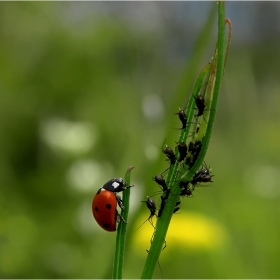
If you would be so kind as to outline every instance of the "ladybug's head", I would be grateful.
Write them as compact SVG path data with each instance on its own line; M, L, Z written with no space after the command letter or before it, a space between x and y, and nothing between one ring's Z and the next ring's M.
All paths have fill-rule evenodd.
M122 178L115 178L113 179L112 179L102 186L103 189L116 193L114 192L120 192L127 188L125 182Z
M126 184L125 181L121 178L116 178L112 180L112 187L114 188L114 192L119 192L123 191L126 187L125 188Z

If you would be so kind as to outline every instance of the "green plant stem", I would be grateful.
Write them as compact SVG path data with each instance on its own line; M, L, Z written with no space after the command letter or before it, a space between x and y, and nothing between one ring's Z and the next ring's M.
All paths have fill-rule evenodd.
M206 153L207 148L209 144L213 128L214 121L216 113L219 94L224 70L225 52L225 12L224 1L219 1L218 4L218 38L217 47L214 53L213 62L211 73L214 81L214 85L213 98L211 103L211 107L209 111L210 114L208 123L207 131L204 142L205 144L205 152L203 156L204 157ZM211 85L212 87L212 82Z
M210 40L213 32L213 24L215 23L216 15L216 4L213 4L205 23L197 38L193 48L192 54L187 64L187 67L183 70L178 87L176 91L176 96L171 104L172 108L178 106L180 104L185 97L187 91L188 93L191 89L191 86L196 76L197 71L199 71L202 58L205 51L206 47Z
M188 108L186 111L187 122L186 129L182 130L181 131L179 139L179 142L186 142L187 137L189 133L191 124L193 118L194 112L195 100L193 97L198 91L200 89L204 79L207 74L208 73L211 66L211 63L207 63L207 64L201 72L198 77L193 88L190 99L188 104ZM172 182L176 182L176 170L178 170L178 162L176 161L174 165L172 165L166 181L171 182L171 186L170 186L172 189ZM178 158L179 153L178 148L175 152L176 159L177 158Z
M209 117L205 130L207 131L200 132L204 134L202 147L198 157L191 169L180 177L185 181L189 181L201 165L204 159L209 143L213 127L216 110L222 77L224 68L225 46L225 17L224 2L218 2L218 39L216 48L213 56L209 78L209 84L206 90L207 97L210 105L209 112ZM141 279L151 279L153 275L156 264L160 255L167 232L171 219L175 205L180 196L180 189L178 180L176 180L176 174L180 173L180 167L176 162L169 172L167 182L170 182L169 187L171 190L165 205L161 216L157 219L157 223L155 229L154 236L142 274ZM193 110L190 105L186 113L188 117L189 110ZM181 132L184 134L181 134L182 140L185 136L185 132ZM186 129L186 136L188 133L188 126Z
M118 226L117 231L116 242L116 246L114 262L112 279L122 279L122 273L124 258L125 244L126 234L126 230L127 224L122 221L121 221ZM127 223L129 208L130 187L129 189L124 190L123 193L123 204L124 208L121 212L121 215ZM126 186L130 186L130 180L131 170L135 167L131 166L126 172L125 177Z

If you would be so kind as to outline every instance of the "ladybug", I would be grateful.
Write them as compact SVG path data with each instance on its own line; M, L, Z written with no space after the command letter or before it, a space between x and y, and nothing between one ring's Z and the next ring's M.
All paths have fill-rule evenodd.
M100 188L97 192L92 202L92 209L93 215L96 221L104 230L112 232L112 231L116 231L116 222L120 222L121 220L126 223L122 216L118 213L117 208L117 203L121 209L125 209L122 203L122 199L116 193L120 192L132 186L127 187L125 181L121 178L114 178L109 181Z

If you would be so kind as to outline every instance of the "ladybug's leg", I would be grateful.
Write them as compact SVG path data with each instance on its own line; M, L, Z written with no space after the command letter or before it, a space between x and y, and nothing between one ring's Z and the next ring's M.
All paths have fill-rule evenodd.
M122 200L120 196L116 195L117 202L119 206L123 211L124 207L122 203Z
M114 192L120 192L132 187L134 187L134 185L127 186L125 185L121 185L116 189L115 188Z
M116 221L119 223L121 220L125 223L127 223L121 215L119 214L117 210L116 209L115 218L116 216Z

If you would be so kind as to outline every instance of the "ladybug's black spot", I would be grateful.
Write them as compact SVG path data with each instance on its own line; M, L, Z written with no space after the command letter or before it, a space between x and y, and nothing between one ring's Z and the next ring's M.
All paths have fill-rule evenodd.
M94 210L97 211L99 210L98 207L95 207Z
M105 223L103 223L103 226L106 228L110 228L111 226L109 224Z
M106 208L109 209L111 209L112 205L111 207L111 204L106 204Z

